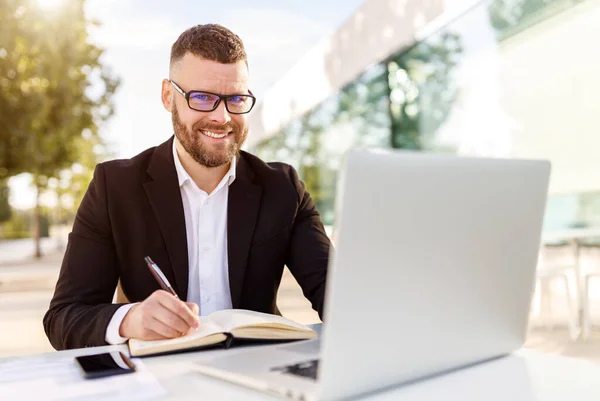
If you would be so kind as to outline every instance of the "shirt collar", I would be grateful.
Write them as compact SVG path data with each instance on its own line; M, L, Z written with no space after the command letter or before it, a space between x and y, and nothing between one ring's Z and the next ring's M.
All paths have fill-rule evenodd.
M181 187L187 182L193 182L193 181L181 163L176 148L176 142L174 138L172 148L174 161L177 174L179 187ZM227 183L227 185L231 185L234 181L236 177L236 166L237 158L238 157L234 156L229 169L215 190L219 189Z

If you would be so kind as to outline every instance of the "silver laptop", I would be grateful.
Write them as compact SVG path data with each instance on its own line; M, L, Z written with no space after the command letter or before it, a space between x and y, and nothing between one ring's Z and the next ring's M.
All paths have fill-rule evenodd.
M521 346L525 338L551 165L542 161L473 158L397 151L353 151L347 155L338 186L334 239L336 247L332 254L328 275L325 317L321 339L252 349L230 350L210 362L196 365L202 373L296 400L337 400L381 390L508 354Z

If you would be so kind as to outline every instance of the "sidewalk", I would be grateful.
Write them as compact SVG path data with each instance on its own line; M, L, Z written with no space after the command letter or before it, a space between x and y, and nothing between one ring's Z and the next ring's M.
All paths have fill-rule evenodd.
M32 258L8 263L0 264L0 293L13 292L21 292L30 289L53 288L56 282L63 256L63 251L53 250L38 260Z
M537 351L577 358L586 359L600 364L600 331L597 329L593 331L588 339L584 341L582 340L574 342L570 341L567 328L558 328L550 330L539 328L530 330L524 347L537 350Z
M63 254L56 250L44 256L40 260L28 259L0 265L0 357L47 352L53 350L46 337L42 324L43 317L48 308L49 302L53 294L54 288L58 275Z
M4 265L19 264L23 262L30 262L34 253L35 247L34 240L31 238L27 238L23 239L12 239L8 240L4 239L0 239L0 266ZM44 255L56 252L59 241L63 245L67 239L62 237L53 238L41 238L40 245L43 255Z

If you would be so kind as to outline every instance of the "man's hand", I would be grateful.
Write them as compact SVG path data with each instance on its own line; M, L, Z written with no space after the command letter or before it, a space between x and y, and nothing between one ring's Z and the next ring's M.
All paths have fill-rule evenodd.
M128 311L120 326L119 335L126 338L132 338L144 340L152 340L165 339L179 337L186 334L192 329L199 328L198 305L194 303L187 303L180 300L163 290L157 290L149 297L141 303L134 306Z

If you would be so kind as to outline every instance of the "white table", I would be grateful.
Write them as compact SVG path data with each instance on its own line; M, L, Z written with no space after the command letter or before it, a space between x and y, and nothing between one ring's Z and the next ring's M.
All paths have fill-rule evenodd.
M475 366L363 398L369 401L386 401L391 400L414 401L444 400L461 401L556 401L560 400L595 401L600 400L600 364L564 357L540 353L529 350L520 350L513 355ZM166 400L242 400L249 401L278 399L261 393L204 376L193 370L192 362L206 361L225 352L235 352L235 349L225 350L206 351L148 358L143 360L149 371L156 377L167 392ZM54 353L55 357L81 355L112 351L127 351L127 346L109 346L103 347L79 349Z

